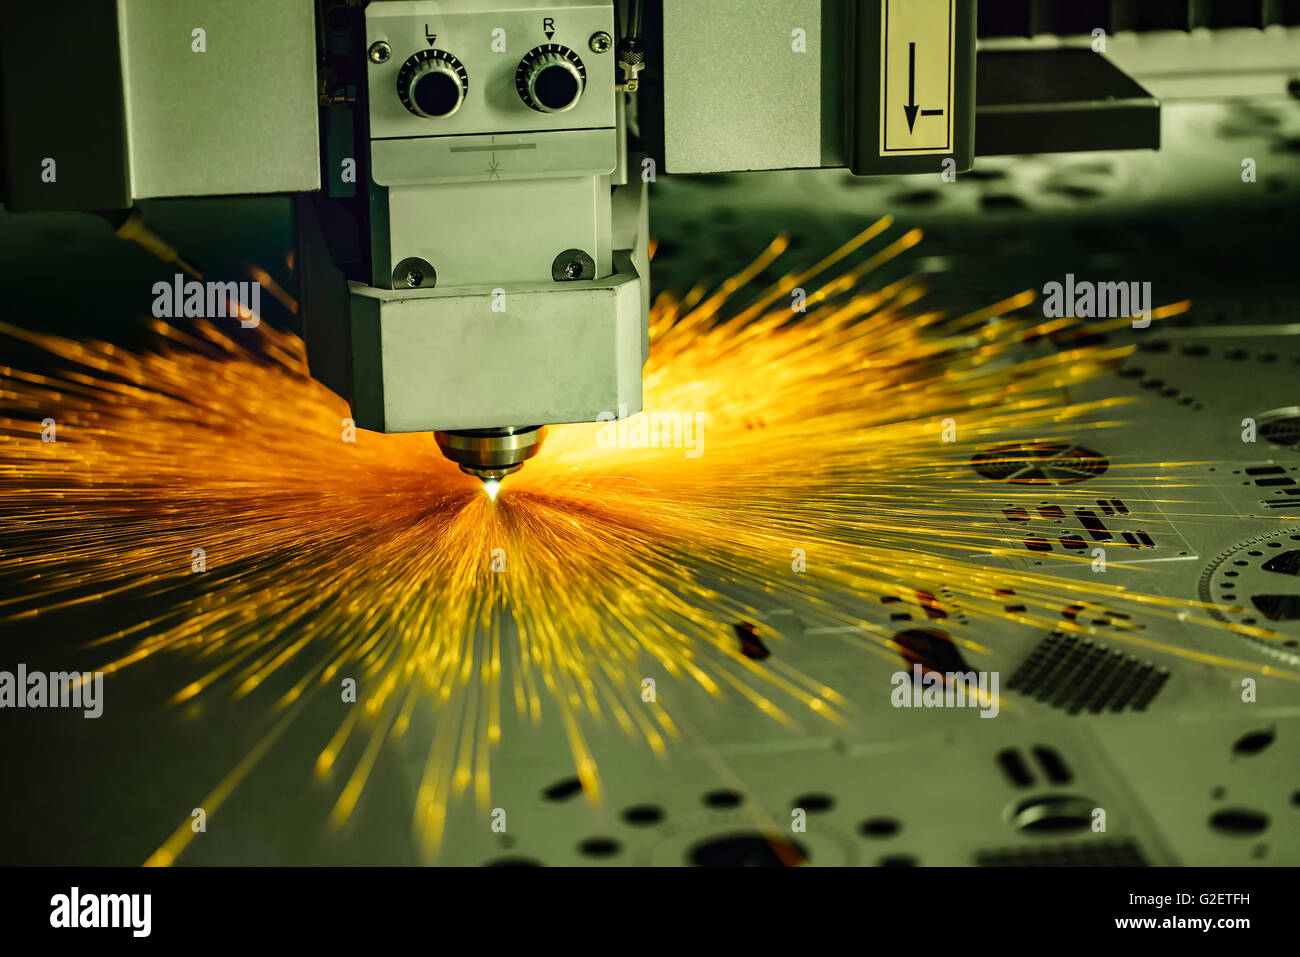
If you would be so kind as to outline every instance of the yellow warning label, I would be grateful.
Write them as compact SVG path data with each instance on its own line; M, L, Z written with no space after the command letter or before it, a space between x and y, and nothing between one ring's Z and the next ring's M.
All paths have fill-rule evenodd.
M880 156L952 152L953 136L953 97L955 13L955 0L882 0L881 51Z

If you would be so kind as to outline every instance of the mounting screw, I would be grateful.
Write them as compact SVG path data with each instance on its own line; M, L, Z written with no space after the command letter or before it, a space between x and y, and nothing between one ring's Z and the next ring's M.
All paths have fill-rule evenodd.
M380 40L372 44L369 49L368 54L371 61L375 63L382 63L386 61L390 58L392 51L390 44L388 42Z
M392 277L392 288L396 289L407 288L430 288L436 285L436 272L428 261L417 257L409 257L399 262L394 269Z
M598 31L592 34L589 40L589 48L596 53L604 53L611 49L613 43L611 35L604 31Z
M589 280L595 278L595 262L587 253L579 249L570 249L562 252L554 259L552 267L552 278L556 281Z

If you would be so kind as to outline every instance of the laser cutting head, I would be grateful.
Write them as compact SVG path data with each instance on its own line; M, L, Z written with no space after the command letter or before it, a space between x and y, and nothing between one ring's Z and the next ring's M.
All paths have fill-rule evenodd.
M629 106L620 84L614 0L413 0L402 3L349 4L346 33L348 73L338 111L354 140L334 142L322 166L332 170L365 156L355 188L333 188L299 220L318 243L302 243L299 273L330 278L314 299L305 280L299 306L310 321L308 360L313 376L349 401L357 427L387 433L434 431L444 455L485 482L513 473L540 445L541 429L509 424L593 422L641 410L643 367L648 355L648 223L642 157L629 152ZM473 36L511 36L509 51L488 49ZM337 302L339 270L348 281L346 306ZM325 262L342 251L353 259Z
M461 471L479 478L485 482L496 482L522 468L523 462L537 453L545 436L545 426L527 426L435 432L435 438L444 456L459 465Z

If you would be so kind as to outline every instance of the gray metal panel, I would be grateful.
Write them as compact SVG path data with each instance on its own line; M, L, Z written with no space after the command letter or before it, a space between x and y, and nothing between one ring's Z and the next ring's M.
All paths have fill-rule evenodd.
M303 191L319 188L314 8L311 0L118 0L121 8L132 187L135 198ZM192 51L192 31L200 27L206 32L206 53Z
M581 422L641 410L642 322L640 279L628 250L616 254L617 272L606 279L567 283L532 283L508 290L505 311L494 311L495 290L487 286L454 289L382 290L351 283L354 412L359 427L397 432L498 427L503 422Z
M611 193L607 178L590 176L535 180L508 180L394 187L388 190L389 261L383 267L389 274L404 257L423 257L436 268L439 287L482 284L505 287L517 282L552 282L551 270L557 255L567 249L581 249L594 259L598 277L608 275L611 268Z
M821 0L663 0L663 60L665 160L667 171L679 173L788 168L810 168L839 164L837 143L842 130L842 76L836 71L823 74L823 6L832 18L839 5ZM792 34L795 29L805 30L806 52L794 52ZM824 129L829 147L823 152Z

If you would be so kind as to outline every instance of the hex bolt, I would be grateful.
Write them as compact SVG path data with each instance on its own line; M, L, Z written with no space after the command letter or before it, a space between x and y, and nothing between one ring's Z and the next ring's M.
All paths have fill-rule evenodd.
M611 49L613 43L611 35L604 31L598 31L592 34L589 40L589 48L596 53L604 53Z
M386 41L380 40L371 45L368 52L369 58L373 63L382 63L386 61L390 58L392 51L390 44Z

